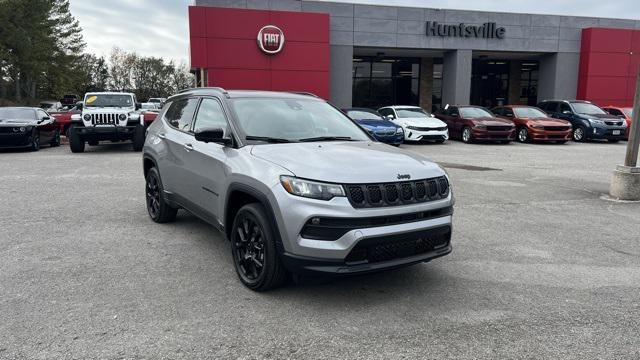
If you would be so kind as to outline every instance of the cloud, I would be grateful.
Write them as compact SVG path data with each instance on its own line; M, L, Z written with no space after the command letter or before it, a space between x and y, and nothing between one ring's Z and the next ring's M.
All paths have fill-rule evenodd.
M140 55L160 57L167 59L188 62L188 24L187 17L189 0L137 0L133 1L121 0L98 1L94 0L71 0L71 12L80 22L87 47L86 51L99 55L108 55L112 48L116 46L128 51L134 51Z
M114 46L143 55L188 62L189 58L188 21L188 6L193 1L185 0L71 0L71 13L80 21L88 51L98 55L107 55ZM637 0L620 0L612 1L590 0L542 0L532 1L510 0L485 0L481 2L465 0L443 0L439 1L419 0L351 0L346 2L388 5L459 9L506 12L540 13L551 14L620 18L640 19L640 8L637 4Z

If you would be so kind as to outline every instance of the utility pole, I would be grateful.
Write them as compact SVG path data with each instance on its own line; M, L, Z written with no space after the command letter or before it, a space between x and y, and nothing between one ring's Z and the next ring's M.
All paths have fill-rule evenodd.
M640 68L639 66L636 82L636 89L633 109L632 114L632 120L629 139L627 146L625 161L624 165L619 165L614 172L610 189L610 195L615 198L622 200L640 201L640 167L637 167L640 143Z

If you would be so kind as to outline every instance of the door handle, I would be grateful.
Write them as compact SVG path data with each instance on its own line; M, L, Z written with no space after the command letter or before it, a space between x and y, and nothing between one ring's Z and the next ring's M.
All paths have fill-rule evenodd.
M160 139L166 139L166 135L163 133L159 133L158 136Z
M184 149L188 152L192 152L190 151L194 150L193 145L189 143L185 144L184 145Z

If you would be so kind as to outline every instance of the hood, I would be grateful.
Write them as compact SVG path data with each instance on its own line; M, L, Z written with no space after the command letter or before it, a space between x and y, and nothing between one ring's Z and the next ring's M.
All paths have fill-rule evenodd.
M514 125L513 121L510 120L493 117L485 117L481 118L472 118L467 120L474 122L473 123L478 125L493 126L497 126Z
M520 118L520 120L524 121L531 124L536 124L544 126L569 126L572 124L568 121L559 119L550 118L546 118L542 117L543 118Z
M383 128L397 128L398 126L390 121L385 119L362 119L360 120L355 120L355 122L362 126L374 128L382 127Z
M617 117L617 116L609 114L584 114L580 113L578 115L586 119L590 118L591 119L611 120L621 120L621 118Z
M116 113L118 114L123 113L127 114L132 112L136 112L134 108L124 107L85 107L82 113L85 114L111 113Z
M8 126L12 127L27 126L31 126L38 125L38 120L32 119L34 120L28 119L0 119L0 126L6 127Z
M446 127L447 125L442 121L436 118L429 117L427 118L405 118L395 119L393 122L399 125L404 126L427 127L433 128L438 127Z
M444 172L438 165L420 155L381 143L365 141L355 142L331 142L295 143L254 145L251 151L252 155L280 166L292 172L295 176L313 180L345 184L352 183L374 183L397 182L399 174L408 174L413 179L420 179L443 176Z

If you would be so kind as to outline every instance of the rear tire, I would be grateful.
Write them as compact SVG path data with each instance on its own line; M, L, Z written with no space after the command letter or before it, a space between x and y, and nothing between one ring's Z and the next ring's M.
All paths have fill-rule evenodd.
M177 213L177 209L169 205L165 200L162 182L157 168L153 167L146 173L146 179L145 194L148 213L152 220L157 223L165 223L173 221L175 218Z
M75 126L71 126L68 130L67 134L71 151L73 152L71 153L80 153L84 152L85 148L85 143L84 141L77 132L77 130Z
M138 124L135 129L133 137L133 150L137 152L141 151L143 148L145 140L145 127L142 125Z
M233 261L237 273L242 283L250 289L256 291L267 291L281 286L287 278L287 273L276 250L277 231L273 227L262 205L255 202L242 207L235 216L230 237Z

